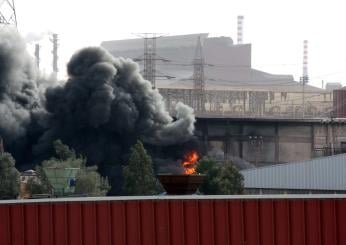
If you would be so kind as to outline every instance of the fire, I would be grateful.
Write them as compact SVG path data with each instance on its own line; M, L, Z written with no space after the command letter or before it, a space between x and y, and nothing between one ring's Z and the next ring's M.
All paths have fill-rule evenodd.
M183 165L185 174L194 174L196 171L196 163L199 158L199 157L196 151L191 151L184 155L184 158L182 164Z

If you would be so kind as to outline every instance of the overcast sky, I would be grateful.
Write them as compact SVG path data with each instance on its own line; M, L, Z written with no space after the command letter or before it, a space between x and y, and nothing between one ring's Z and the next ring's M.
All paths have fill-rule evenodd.
M57 32L60 38L60 71L66 70L64 66L74 51L85 46L98 45L105 40L136 38L132 33L151 32L165 33L171 35L188 34L206 32L213 36L231 36L236 42L237 15L244 15L244 43L252 43L252 66L266 72L282 74L292 74L298 80L302 72L303 40L307 39L309 43L309 72L311 83L316 86L321 86L321 81L330 82L340 82L346 85L346 27L345 3L341 0L316 1L300 0L251 0L240 0L236 1L226 0L130 0L123 1L99 0L95 1L83 0L16 0L16 5L19 31L24 35L31 32L40 33ZM47 37L41 40L43 51L49 55L51 49Z

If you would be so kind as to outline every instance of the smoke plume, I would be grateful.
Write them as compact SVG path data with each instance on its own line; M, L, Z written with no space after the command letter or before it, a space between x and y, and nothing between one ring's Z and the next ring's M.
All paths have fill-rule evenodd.
M22 40L15 32L5 29L3 29L0 35L0 116L0 133L6 141L6 142L10 144L15 141L22 140L27 136L29 128L33 118L40 109L40 104L37 85L36 87L37 73L36 68L32 59L26 51L25 43Z
M60 86L47 86L46 80L43 93L38 84L42 84L42 78L38 76L32 59L26 52L24 42L15 33L0 33L0 134L13 145L11 149L17 149L17 145L25 143L26 149L32 149L29 154L34 161L48 157L52 150L52 141L60 139L81 154L86 156L89 162L98 165L103 174L110 175L113 185L120 177L122 164L126 163L130 147L134 144L137 139L141 139L148 147L149 151L154 152L160 147L171 149L192 140L195 119L191 108L181 103L176 105L176 119L171 118L165 107L163 99L157 89L153 89L150 83L141 77L138 65L129 59L115 58L103 49L96 47L85 48L79 51L72 56L67 66L69 79ZM120 191L116 189L113 193Z

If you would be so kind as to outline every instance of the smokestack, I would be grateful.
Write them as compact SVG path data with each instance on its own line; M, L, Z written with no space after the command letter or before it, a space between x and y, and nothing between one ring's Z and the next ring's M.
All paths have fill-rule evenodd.
M39 68L40 64L40 46L37 42L37 44L35 44L35 55L37 67Z
M301 79L300 77L300 82L303 84L307 84L309 82L308 69L308 42L309 41L305 40L303 42L303 69Z
M303 77L308 77L308 41L306 40L304 40L303 44L304 48L303 55Z
M240 15L237 18L237 43L239 44L243 44L243 26L244 16Z
M51 40L53 44L53 48L52 52L53 56L53 72L56 76L58 72L58 34L54 33L53 34L52 33L53 37Z

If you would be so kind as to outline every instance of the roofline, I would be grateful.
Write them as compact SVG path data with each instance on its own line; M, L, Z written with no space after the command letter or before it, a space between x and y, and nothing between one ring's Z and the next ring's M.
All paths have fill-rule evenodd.
M342 156L346 156L346 153L341 153L343 154L339 154L328 156L315 158L307 160L298 161L290 162L275 164L267 166L263 166L255 168L244 169L239 172L244 173L245 173L253 171L258 171L258 170L275 168L279 167L286 166L298 165L306 163L311 162L312 164L318 160L326 160L334 158L341 158Z
M123 201L150 201L173 200L265 200L269 200L308 199L346 199L346 194L303 194L291 195L284 194L280 195L184 195L170 196L166 195L150 196L129 196L107 197L88 197L58 198L36 199L7 200L0 200L0 205L17 204L47 203L59 203L82 202L100 202Z
M223 120L236 121L252 121L259 122L263 121L268 122L297 122L316 123L329 122L330 118L290 118L270 117L255 117L237 116L219 115L221 116L215 115L196 115L197 120L198 119L219 120L219 119ZM346 118L344 120L346 123Z
M160 38L164 39L167 39L176 37L193 36L204 36L209 37L209 33L205 32L201 33L192 33L188 34L170 35L165 35ZM100 44L102 47L102 44L106 43L110 43L120 41L128 41L137 40L141 40L144 38L140 37L136 37L138 38L132 38L111 40L102 41Z

